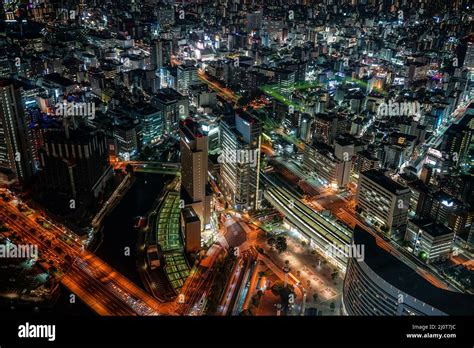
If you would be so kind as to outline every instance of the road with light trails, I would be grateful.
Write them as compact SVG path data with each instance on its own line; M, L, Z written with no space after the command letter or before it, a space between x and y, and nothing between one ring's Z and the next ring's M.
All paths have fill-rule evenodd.
M60 228L48 220L49 229L45 227L36 221L35 215L28 217L21 213L14 204L0 201L0 212L19 235L35 244L40 248L40 252L52 259L62 260L63 274L59 276L60 280L70 291L74 293L93 310L100 315L112 316L129 315L176 315L174 303L161 303L148 294L102 260L89 251L83 249L81 244L72 240L68 245L63 239L68 231L64 228ZM50 247L44 243L46 239L54 241ZM65 259L69 256L73 261L69 262Z
M235 104L236 104L240 97L231 90L222 86L218 83L214 81L211 80L202 69L198 69L198 77L205 83L221 97L227 101L231 102Z
M432 135L425 144L422 144L419 155L413 160L407 164L419 169L425 161L426 155L429 148L437 148L441 144L444 135L447 130L451 125L459 122L465 114L465 112L472 102L474 102L474 98L459 105L457 109L450 115L449 119L446 123L441 125L437 133Z

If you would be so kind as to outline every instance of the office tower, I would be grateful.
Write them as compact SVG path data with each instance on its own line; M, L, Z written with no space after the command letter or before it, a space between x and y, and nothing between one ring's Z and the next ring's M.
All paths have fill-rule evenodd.
M182 209L181 214L181 229L184 242L185 246L185 251L189 253L196 252L201 249L201 225L199 217L191 206Z
M469 226L471 220L469 211L463 203L454 197L441 191L430 192L426 197L421 208L421 217L428 217L439 223L443 224L454 231L458 235L464 234Z
M60 213L74 213L74 209L84 207L102 193L107 181L112 177L113 172L108 162L108 152L107 141L105 133L83 125L73 128L65 122L64 128L46 130L44 134L44 143L39 152L41 169L39 173L38 183L35 187L41 200L55 209Z
M1 55L0 56L0 78L9 78L12 72L11 65L8 57L5 52Z
M296 76L295 72L290 70L284 69L280 69L282 70L276 70L275 72L275 76L279 91L279 93L286 97L290 96L294 90L294 88Z
M338 148L338 157L331 147L321 142L314 142L311 144L307 144L304 149L303 158L303 163L306 170L310 173L314 174L328 186L334 189L341 187L343 187L349 183L350 173L352 164L351 160L353 152L353 147L345 152Z
M199 82L198 71L197 67L191 64L186 63L178 66L177 71L178 93L179 92L184 95L188 95L188 87L193 84Z
M156 143L162 136L164 132L164 115L162 110L152 106L146 105L147 106L140 107L133 110L132 114L139 120L141 124L142 134L142 141L143 145L152 145Z
M164 132L168 134L173 133L178 127L179 121L189 116L189 102L188 98L175 90L171 88L162 88L152 97L151 104L162 111L164 124L163 127Z
M261 28L262 27L263 17L263 12L261 11L254 11L256 12L247 13L246 16L246 22L247 20L246 28L249 30L257 30Z
M343 313L352 316L401 316L424 315L470 315L474 309L474 303L470 294L453 291L438 287L432 283L432 277L422 275L395 256L390 251L380 246L375 237L357 226L354 231L352 242L352 247L364 245L364 257L362 261L355 258L349 258L342 293Z
M114 126L113 132L113 136L116 142L117 149L116 152L122 159L128 160L137 153L139 148L137 131L138 125L138 119L134 122L129 122L120 124Z
M208 142L207 138L202 131L200 125L190 118L180 122L180 139L181 161L181 179L182 195L186 205L191 205L201 221L201 229L203 230L210 222L210 203L211 197L207 190L208 172Z
M427 163L425 163L422 168L421 171L420 175L420 179L423 183L427 185L430 184L431 180L433 176L434 169L433 166Z
M396 239L401 239L406 228L409 204L411 194L410 189L401 185L384 175L383 171L373 170L369 170L360 174L356 196L357 206L357 211L368 223L372 224L386 234L392 236Z
M335 115L331 115L320 113L315 115L315 119L312 126L314 130L314 139L318 141L326 144L332 146L333 140L335 139L337 132L337 123L338 119Z
M380 167L380 162L378 158L374 157L372 153L366 150L363 150L356 153L353 165L353 171L358 174L365 171L373 169L379 169Z
M180 123L181 155L183 172L182 175L182 185L183 187L194 201L202 201L205 194L205 188L207 181L207 164L208 148L207 137L204 136L199 125L191 119L186 119Z
M222 188L225 198L235 210L250 211L258 209L259 193L260 147L262 128L260 123L249 114L244 112L228 118L222 121L220 127L221 137L220 172Z
M310 140L311 136L311 125L313 121L313 119L311 115L305 113L303 114L302 114L300 118L299 131L299 138L305 142Z
M469 42L467 46L467 49L465 58L464 63L464 67L468 68L469 69L474 69L474 44L473 42Z
M405 240L409 243L412 253L419 257L427 263L449 258L454 241L454 232L445 226L430 219L414 219L408 221L406 234L405 235Z
M172 41L164 39L157 39L152 42L151 61L153 69L157 69L158 70L162 68L171 64L172 46Z
M31 177L33 170L33 166L28 144L28 136L27 127L21 94L21 89L10 79L0 79L0 102L1 106L0 111L0 170L8 181L17 181L21 184L28 182Z
M468 158L469 150L472 143L472 138L474 134L474 118L472 114L466 114L459 123L452 124L446 131L444 135L444 142L442 142L440 150L442 150L446 152L452 164L458 166Z

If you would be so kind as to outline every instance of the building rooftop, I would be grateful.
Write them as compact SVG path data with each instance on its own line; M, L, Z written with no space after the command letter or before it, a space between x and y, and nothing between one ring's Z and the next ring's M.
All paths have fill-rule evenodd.
M434 221L430 219L411 219L409 221L433 237L437 237L452 234L454 234L454 232L445 226Z
M62 76L58 73L50 73L52 74L45 75L44 78L45 81L49 81L54 83L63 87L66 87L74 85L74 82L71 80L67 78Z
M203 134L202 129L199 123L195 121L190 117L189 117L184 120L180 121L180 130L184 133L187 138L188 136L191 140L192 139L199 137L203 137Z
M172 103L179 99L183 97L183 95L174 89L172 88L164 88L162 89L161 89L155 94L153 98L162 103Z
M434 193L433 196L434 199L442 204L448 208L453 208L451 209L455 210L459 208L463 208L464 204L459 200L452 196L447 193L440 190Z
M200 221L199 218L192 207L186 207L182 209L182 215L185 222L188 223L196 222Z
M314 140L312 144L311 143L311 147L321 153L326 153L334 155L333 154L333 148L325 143Z
M367 150L363 150L358 152L357 153L358 156L363 157L369 160L374 161L379 161L379 159L375 157L372 153Z
M364 176L376 183L380 186L397 195L402 193L409 192L409 188L401 185L396 182L385 175L382 171L373 169L361 173L361 177Z
M334 141L338 144L338 145L343 146L355 145L357 142L353 137L341 136Z
M376 242L375 237L368 233L358 226L355 227L353 237L354 243L364 245L364 263L368 266L379 276L394 287L432 306L449 315L454 315L471 316L474 311L474 296L442 289L435 286L411 268L394 256L378 246Z
M149 115L154 114L160 112L160 110L148 104L135 104L134 108L133 109L134 113L138 114L139 115Z

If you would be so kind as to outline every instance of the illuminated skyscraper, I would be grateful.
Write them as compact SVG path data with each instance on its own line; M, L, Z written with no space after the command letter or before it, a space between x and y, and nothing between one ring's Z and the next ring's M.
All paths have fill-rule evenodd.
M154 69L160 69L165 66L169 66L171 62L172 48L172 41L163 39L153 40L152 47L151 58L152 64Z
M27 182L31 178L33 168L30 154L28 150L27 129L24 112L23 104L21 98L21 91L19 87L15 86L14 81L9 79L0 79L0 171L10 177L15 179L21 183Z
M400 239L404 234L407 223L409 202L411 194L410 189L401 185L384 175L383 171L375 170L369 170L360 174L356 198L357 202L357 212L368 222L379 228L385 233Z
M211 197L208 193L207 189L208 169L208 143L207 136L205 136L200 128L199 124L190 119L186 119L180 123L180 139L181 161L181 184L183 197L186 205L192 207L201 221L201 230L210 223L210 203Z
M194 65L188 64L184 64L179 66L177 70L178 90L182 95L188 95L188 89L190 85L197 83L199 79L197 74L198 70Z
M221 122L220 128L221 136L220 172L222 188L226 200L231 204L234 209L241 210L253 210L258 209L259 193L260 148L262 128L259 122L247 113L235 114L235 118L231 118Z

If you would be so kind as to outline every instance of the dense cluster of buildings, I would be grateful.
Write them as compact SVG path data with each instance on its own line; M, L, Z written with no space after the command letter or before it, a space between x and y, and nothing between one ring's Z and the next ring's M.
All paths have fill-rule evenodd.
M32 4L4 3L0 34L0 183L32 193L35 199L59 215L82 217L103 197L114 176L114 163L157 159L171 139L178 142L181 168L181 226L185 252L194 253L201 249L201 233L212 226L213 184L217 186L227 208L244 213L259 210L264 199L261 175L269 155L261 152L265 143L282 158L298 157L301 171L335 193L352 189L355 193L355 209L359 218L385 238L391 238L428 264L449 258L455 248L471 252L474 248L474 163L474 37L471 32L473 18L470 1L334 0L241 0L87 1L60 2L41 0ZM350 282L362 274L373 277L370 264L361 270L350 267ZM353 313L359 313L355 290L347 289ZM432 310L434 314L446 313L443 306ZM395 306L383 314L398 313ZM425 311L414 305L413 313Z

